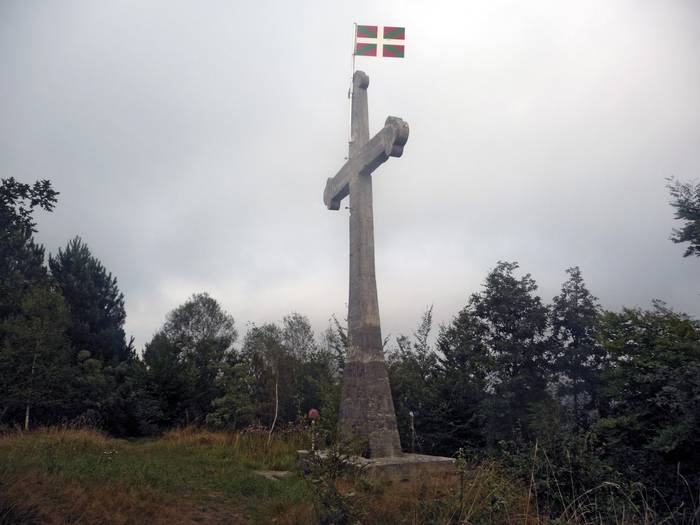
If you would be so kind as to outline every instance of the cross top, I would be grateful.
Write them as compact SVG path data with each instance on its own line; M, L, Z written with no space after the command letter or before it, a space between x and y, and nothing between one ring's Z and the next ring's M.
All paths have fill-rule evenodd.
M369 83L369 78L363 71L357 71L353 78L353 139L350 144L350 156L348 160L334 177L328 179L324 193L324 202L329 210L339 210L341 200L348 195L350 178L354 174L369 175L390 157L401 157L409 134L408 124L400 118L391 116L386 119L385 126L371 140L360 143L363 138L357 137L355 128L358 124L355 113L356 97L365 100L358 105L363 106L358 113L364 112L364 124L366 129L367 113L367 102L366 93ZM358 115L357 119L362 119L362 115Z

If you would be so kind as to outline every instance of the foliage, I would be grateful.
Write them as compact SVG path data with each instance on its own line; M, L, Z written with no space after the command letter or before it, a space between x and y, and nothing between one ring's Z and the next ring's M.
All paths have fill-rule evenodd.
M550 367L546 357L547 309L535 294L537 286L529 274L518 278L513 274L518 267L517 263L499 262L487 277L482 291L471 296L467 304L450 325L442 330L438 340L438 348L444 356L442 363L448 388L460 392L455 404L464 415L457 415L452 421L459 422L458 437L472 443L483 443L484 439L492 445L503 439L511 439L520 432L530 437L536 436L539 423L531 416L551 401L546 390Z
M252 424L255 411L255 404L252 394L254 385L246 363L242 361L238 355L229 354L223 363L220 375L216 380L222 395L212 401L212 410L206 417L206 423L214 428L234 430Z
M667 187L673 200L671 204L676 210L675 215L675 219L683 221L683 227L674 230L670 240L676 243L690 243L684 254L684 258L692 255L700 256L700 183L687 182L683 183L672 178L668 182Z
M67 308L60 294L49 288L34 286L24 296L19 313L4 320L0 325L0 329L5 335L0 352L0 375L3 379L0 385L0 420L5 414L16 419L23 416L25 428L30 425L30 415L38 414L40 421L56 421L55 414L61 412L69 396L68 386L72 376L70 365L70 349L65 334L69 322Z
M601 411L603 416L596 427L601 455L628 478L636 480L649 487L654 487L665 505L672 507L679 505L688 497L687 482L691 495L697 496L697 488L700 484L700 323L670 309L660 302L655 302L651 310L625 309L621 313L606 312L600 322L600 340L609 355L609 364L605 372L604 406Z
M440 428L441 424L437 419L438 411L435 406L439 403L437 396L438 390L430 386L439 379L438 354L430 347L429 338L432 327L432 305L424 313L412 341L407 336L400 336L396 338L397 347L387 354L387 363L392 394L396 409L397 420L401 441L407 450L414 452L435 450L437 440L434 429Z
M222 387L227 384L222 373L233 350L233 345L238 335L233 317L222 309L216 300L204 293L194 295L184 303L169 313L162 328L145 347L143 358L146 368L143 378L143 388L158 409L150 413L154 423L162 429L177 424L204 423L214 401L222 395Z
M338 445L329 448L322 453L310 453L305 460L305 473L315 496L315 504L319 525L347 525L358 522L362 515L362 507L353 493L343 495L343 488L339 481L344 478L354 478L355 483L363 473L360 468L352 464L349 452Z
M57 199L58 192L52 189L50 181L46 180L37 181L32 185L21 183L12 178L2 180L0 186L0 320L17 313L20 309L23 296L32 286L46 284L47 271L43 265L44 257L44 248L34 242L33 235L36 231L36 224L33 213L38 210L52 211Z
M118 289L116 277L107 271L99 260L91 254L90 249L78 236L67 243L64 250L59 248L57 255L49 257L49 265L51 272L70 308L71 316L71 325L69 331L69 338L75 353L89 352L91 358L100 360L104 363L118 363L131 357L132 350L126 343L123 327L126 317L123 294Z
M294 422L304 417L310 408L321 408L322 424L334 413L337 396L338 379L336 371L338 367L333 351L318 345L315 341L308 319L298 314L292 314L283 319L281 325L269 323L264 325L251 327L244 339L241 356L251 374L253 387L252 396L256 401L255 420L271 426L276 414L280 423Z
M557 392L561 405L570 410L570 415L575 433L589 426L591 415L595 410L599 387L599 373L605 353L596 340L596 322L601 310L596 298L587 289L579 268L573 267L566 270L570 278L562 285L561 294L554 298L550 309L551 341L550 347L557 377Z

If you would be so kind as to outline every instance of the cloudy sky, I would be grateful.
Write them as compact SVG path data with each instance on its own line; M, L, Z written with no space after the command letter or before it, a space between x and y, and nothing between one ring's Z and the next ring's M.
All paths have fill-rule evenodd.
M424 308L433 303L436 322L448 322L499 260L515 260L536 279L545 301L557 294L567 267L579 265L590 288L605 307L648 306L653 297L700 317L700 260L682 258L683 248L668 241L674 222L664 178L672 176L688 181L700 177L700 4L694 0L491 1L204 1L51 1L1 0L0 5L0 175L27 181L48 177L61 194L54 213L39 215L39 238L51 253L78 234L117 279L126 297L127 329L140 348L161 325L166 314L194 292L209 291L236 319L239 326L277 320L295 310L308 316L317 330L325 328L332 313L344 318L347 298L348 210L327 211L321 202L325 181L341 167L347 147L353 23L406 26L406 59L358 58L357 67L369 73L370 133L379 130L388 114L407 120L412 131L402 159L390 159L374 175L376 265L384 335L412 332Z

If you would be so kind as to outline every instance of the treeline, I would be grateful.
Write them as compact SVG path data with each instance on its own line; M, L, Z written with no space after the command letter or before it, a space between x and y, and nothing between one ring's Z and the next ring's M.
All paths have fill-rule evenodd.
M338 323L338 332L329 331L323 344L317 342L307 318L293 313L280 322L249 327L239 348L235 320L205 293L196 294L167 315L166 321L139 356L135 351L132 340L126 342L124 298L114 278L78 236L46 261L44 248L35 243L36 224L32 214L39 209L51 211L58 197L48 180L30 185L3 179L0 189L0 426L29 428L41 425L93 425L118 436L141 436L155 434L175 426L192 424L231 428L250 426L270 426L275 417L280 425L297 420L309 407L331 406L337 402L339 370L344 350L344 334Z
M403 445L421 452L453 455L457 449L472 459L498 458L513 474L532 482L551 508L562 509L581 495L600 488L610 499L594 493L597 506L614 505L617 498L631 498L641 507L695 523L700 516L700 323L656 300L650 309L626 308L619 312L604 311L587 288L578 267L571 268L558 296L547 306L536 293L537 285L530 275L516 276L517 263L500 262L487 276L481 291L472 295L450 324L440 328L435 346L427 344L432 312L428 310L412 339L398 338L398 348L388 353L389 371Z
M560 293L547 304L537 295L536 281L512 262L499 262L451 322L432 335L432 309L427 310L412 337L400 336L384 345L403 447L408 451L459 456L475 461L493 457L514 474L534 483L533 490L549 507L559 510L581 495L605 486L654 509L661 515L690 516L697 510L700 491L700 322L655 301L650 309L603 310L577 267L569 268ZM60 424L89 424L120 436L152 435L174 426L199 425L227 429L282 427L302 421L309 408L320 408L322 429L333 440L347 337L343 324L334 318L327 331L317 338L304 315L292 314L277 323L249 326L241 338L234 319L207 293L196 294L167 315L163 325L139 356L124 334L124 298L114 278L78 237L45 261L44 249L33 241L35 209L51 210L58 196L47 180L29 186L8 178L0 189L0 424L8 428Z

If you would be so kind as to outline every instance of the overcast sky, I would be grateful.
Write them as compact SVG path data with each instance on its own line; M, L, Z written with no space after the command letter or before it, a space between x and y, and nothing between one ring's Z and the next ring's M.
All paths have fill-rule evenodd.
M141 349L171 310L195 292L208 291L234 316L239 326L278 320L294 310L307 315L318 332L327 326L331 314L345 317L348 285L348 210L326 211L321 198L326 180L342 166L347 149L353 23L406 26L406 59L358 58L356 66L369 74L370 133L378 132L388 114L404 118L412 130L402 158L389 160L374 175L376 264L383 335L411 333L425 307L433 303L436 322L449 322L499 260L515 260L535 278L547 303L557 294L568 266L579 265L587 284L605 307L648 306L654 297L696 317L700 316L700 260L681 257L684 247L668 241L674 222L664 178L672 176L688 181L700 177L700 3L694 0L492 1L198 1L52 1L0 0L0 175L27 181L48 177L61 196L53 214L40 213L38 238L52 254L77 234L116 277L126 298L127 329Z

